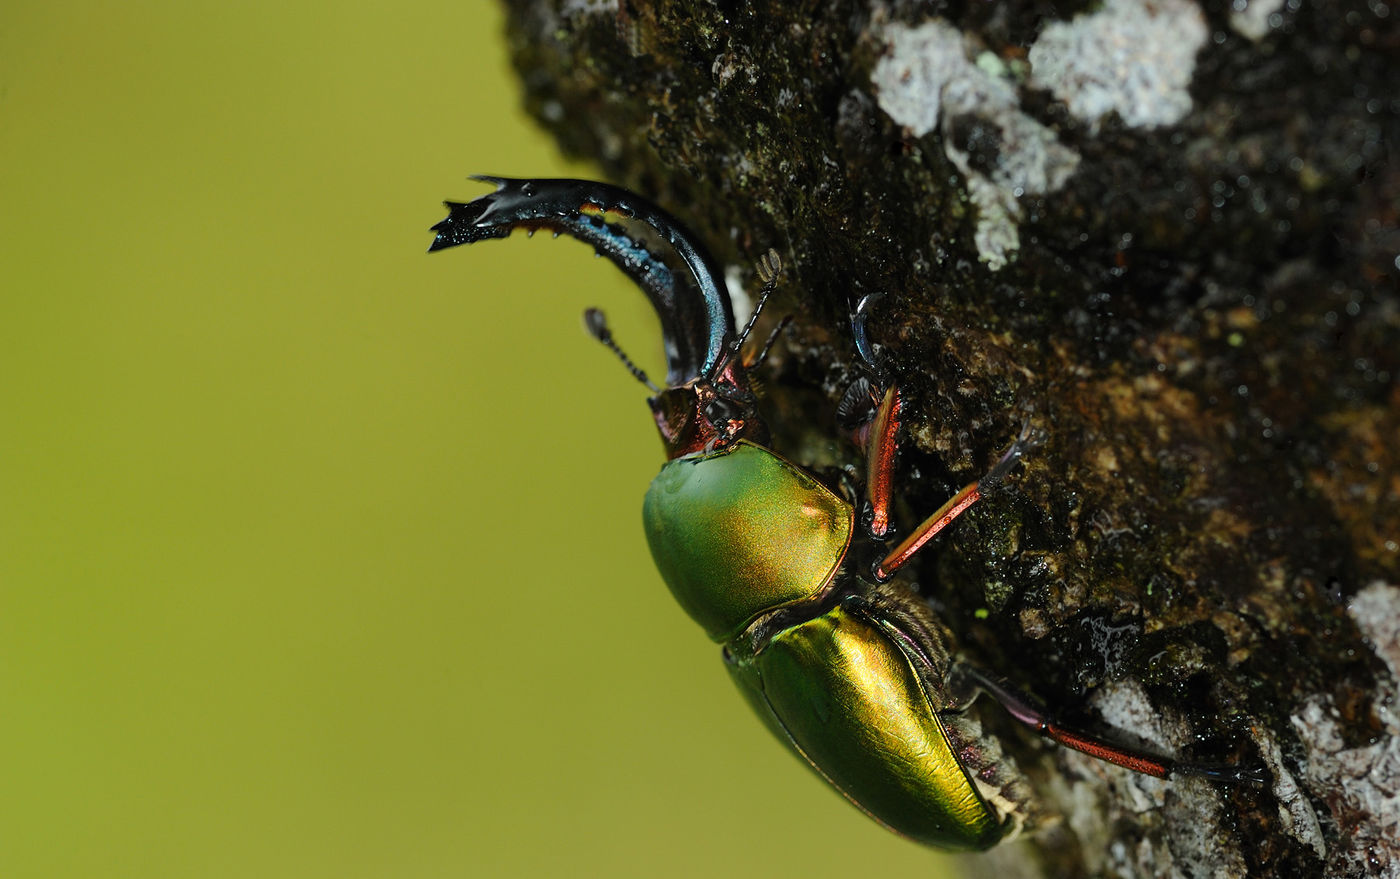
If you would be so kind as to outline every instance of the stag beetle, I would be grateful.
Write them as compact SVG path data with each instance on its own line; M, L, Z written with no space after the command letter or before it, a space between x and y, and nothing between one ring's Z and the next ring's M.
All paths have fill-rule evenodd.
M842 410L857 412L867 448L863 504L850 484L843 493L773 449L748 378L777 333L758 352L744 354L749 335L781 268L773 251L759 263L763 285L753 317L738 334L719 266L679 220L645 198L608 184L575 180L477 177L497 190L465 203L448 201L449 216L436 225L430 252L540 227L582 239L621 268L647 295L660 318L667 363L665 387L658 387L621 351L596 308L586 311L586 325L653 394L648 400L668 457L644 498L643 522L655 564L680 605L721 647L724 663L744 697L771 731L858 808L886 827L914 840L944 849L984 850L1020 831L1034 814L1027 786L997 743L963 712L979 693L986 693L1032 730L1067 747L1157 778L1189 773L1231 782L1249 776L1239 768L1183 763L1141 753L1057 725L1032 698L954 657L952 636L914 589L893 577L921 547L1008 475L1034 441L1026 429L984 477L964 488L865 571L852 544L889 539L891 491L902 398L865 337L870 298L856 307L852 322L856 350L870 377L842 401ZM658 240L671 259L652 254L641 234Z

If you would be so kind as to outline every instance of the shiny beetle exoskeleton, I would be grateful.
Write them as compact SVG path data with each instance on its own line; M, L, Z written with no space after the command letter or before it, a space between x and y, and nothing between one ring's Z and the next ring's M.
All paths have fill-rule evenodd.
M610 185L585 181L481 177L498 189L467 203L450 202L430 251L507 235L515 228L546 228L588 241L642 287L661 319L667 360L666 386L658 389L615 345L600 311L589 310L586 324L654 393L649 402L668 457L646 495L642 519L656 565L681 606L723 649L724 662L743 695L773 733L866 814L900 834L943 849L984 850L1019 830L1030 812L1028 795L1018 773L963 712L979 692L988 694L1035 732L1093 756L1158 777L1187 772L1228 781L1249 777L1248 770L1180 763L1142 754L1057 726L1029 697L953 658L951 637L922 598L893 575L929 540L1009 473L1031 443L1026 429L984 478L965 487L866 572L853 565L852 542L886 539L900 409L899 389L886 378L865 336L865 300L853 316L854 345L872 377L842 402L843 416L855 414L867 443L864 509L773 449L746 376L768 348L746 358L743 350L753 320L738 334L718 265L676 219L644 198ZM764 283L759 309L776 282L778 258L771 253L759 264ZM671 252L669 262L654 255L638 235L644 232Z

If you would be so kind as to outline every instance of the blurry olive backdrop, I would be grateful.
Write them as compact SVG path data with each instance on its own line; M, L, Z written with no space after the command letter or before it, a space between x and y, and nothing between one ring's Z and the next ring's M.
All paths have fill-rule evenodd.
M682 615L653 571L640 527L640 501L661 456L640 387L579 325L584 306L605 305L625 346L656 369L660 348L641 296L582 244L538 236L425 255L441 200L485 192L466 174L590 175L589 166L567 163L521 112L494 3L394 3L392 12L328 3L7 3L0 48L0 877L840 876L858 870L929 877L941 861L869 823L778 748L733 692L714 646Z

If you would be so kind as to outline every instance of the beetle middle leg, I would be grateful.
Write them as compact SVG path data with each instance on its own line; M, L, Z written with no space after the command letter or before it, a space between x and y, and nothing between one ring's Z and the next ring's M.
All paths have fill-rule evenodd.
M902 567L933 537L980 499L1009 473L1029 449L1033 448L1038 441L1027 419L1019 436L987 474L980 479L965 486L922 523L875 567L873 575L879 583L887 581Z

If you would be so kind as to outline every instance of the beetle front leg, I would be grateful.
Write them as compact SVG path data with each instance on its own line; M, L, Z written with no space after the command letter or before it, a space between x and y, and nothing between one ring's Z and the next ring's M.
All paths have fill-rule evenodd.
M893 534L890 521L893 473L897 454L897 440L902 402L897 386L890 380L868 339L866 324L871 308L884 294L876 293L862 297L852 316L852 333L856 348L869 374L851 386L838 409L838 419L846 418L855 410L874 404L873 415L867 414L868 421L862 420L856 437L865 444L867 505L863 518L869 535L878 540L888 539Z
M891 501L893 473L897 449L897 434L900 423L899 418L902 402L897 386L891 385L886 391L870 428L869 445L867 451L867 479L869 510L868 530L875 539L882 539L890 535L889 509Z
M1015 465L1037 441L1027 419L1017 439L992 469L981 479L964 487L915 529L899 546L876 565L873 575L879 583L887 581L917 553L930 539L946 527L1005 477Z
M850 388L838 409L838 418L856 408L860 399L867 405L880 398L869 424L864 424L867 466L866 480L868 501L865 517L868 533L877 540L893 537L890 519L893 475L898 447L897 443L902 401L897 385L892 381L870 342L866 326L871 308L884 294L876 293L861 298L852 317L852 334L857 350L872 378L861 380ZM968 485L923 523L875 568L873 574L877 581L886 582L930 539L950 523L1004 476L1033 444L1027 420L1018 439L993 469L978 482Z

